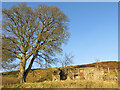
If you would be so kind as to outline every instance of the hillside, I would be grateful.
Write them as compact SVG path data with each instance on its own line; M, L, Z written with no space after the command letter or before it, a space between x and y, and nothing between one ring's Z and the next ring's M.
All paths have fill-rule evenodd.
M109 67L111 69L116 69L114 68L118 69L118 64L119 66L120 62L114 61L109 61L105 62L102 62L89 64L81 65L72 66L77 68L82 67L89 67L94 66L95 67L97 65L101 66L102 68L107 69Z
M32 82L42 82L48 80L46 81L51 81L52 80L52 76L50 75L52 75L52 71L56 69L57 68L50 68L46 69L32 69L28 75L27 78L27 82L31 83ZM98 65L104 69L107 70L108 66L110 70L113 71L114 69L118 69L120 62L114 61L109 61L107 62L103 62L88 64L82 65L70 66L64 67L60 67L60 69L70 68L74 68L89 67L96 67ZM12 71L10 72L6 72L2 73L2 83L3 85L10 84L18 83L18 77L17 79L19 71Z

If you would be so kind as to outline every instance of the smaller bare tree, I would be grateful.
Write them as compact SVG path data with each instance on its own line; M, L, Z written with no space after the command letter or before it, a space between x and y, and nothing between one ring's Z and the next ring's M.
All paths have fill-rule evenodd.
M65 52L64 59L60 59L59 63L60 62L61 65L62 63L62 67L65 67L73 63L73 60L74 56L70 54L66 54Z
M99 65L100 60L101 59L97 58L95 59L97 68L101 65Z

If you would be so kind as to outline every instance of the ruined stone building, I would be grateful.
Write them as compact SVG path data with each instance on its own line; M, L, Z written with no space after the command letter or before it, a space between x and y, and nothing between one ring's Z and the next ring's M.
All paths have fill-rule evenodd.
M74 68L70 67L72 68L64 69L57 69L53 71L52 79L53 81L66 80L77 80L75 79L81 80L85 80L83 79L88 80L92 80L90 79L95 80L102 80L103 79L104 71L102 68L99 68L99 69L95 67L86 67Z

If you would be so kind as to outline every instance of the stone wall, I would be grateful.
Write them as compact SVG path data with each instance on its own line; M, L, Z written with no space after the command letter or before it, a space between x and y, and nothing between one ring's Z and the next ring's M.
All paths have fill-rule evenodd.
M84 80L82 79L89 80L104 80L105 72L104 74L104 69L100 68L92 67L85 67L81 68L76 68L62 69L61 70L59 69L55 70L52 77L53 77L53 81L66 80L77 80L75 79L80 80Z
M60 79L60 71L61 70L57 69L53 71L52 80L53 81L59 81Z
M84 71L84 78L87 80L102 80L104 75L104 71L105 70L96 68L90 67L89 68L85 68Z

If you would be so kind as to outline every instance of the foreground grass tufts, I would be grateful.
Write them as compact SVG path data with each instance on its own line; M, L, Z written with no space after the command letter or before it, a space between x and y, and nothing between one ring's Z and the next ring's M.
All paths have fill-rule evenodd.
M63 81L46 81L38 83L29 83L17 84L5 85L1 87L4 88L118 88L118 86L117 82L113 82L103 81L93 81L79 80L71 81L73 80L68 81L67 80Z

